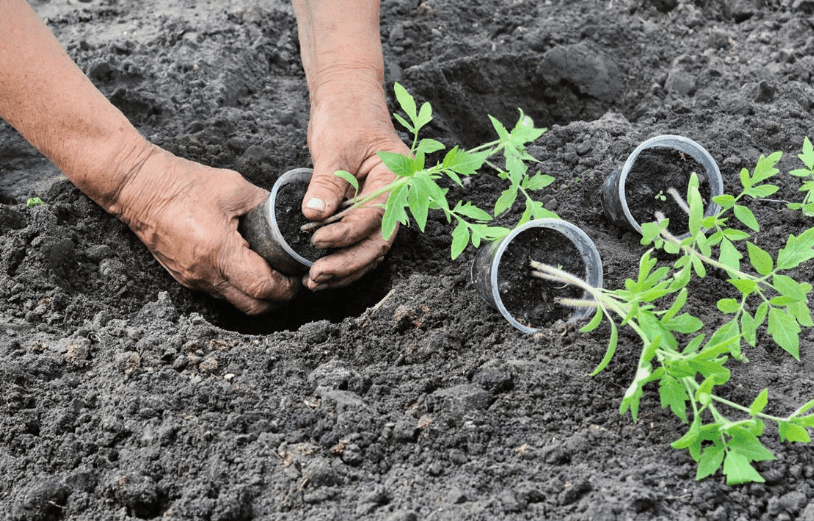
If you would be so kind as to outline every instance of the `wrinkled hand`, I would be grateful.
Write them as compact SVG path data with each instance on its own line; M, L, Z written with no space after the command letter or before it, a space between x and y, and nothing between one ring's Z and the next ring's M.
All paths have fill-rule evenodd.
M314 173L302 206L303 213L309 220L318 221L328 217L336 212L344 198L354 196L353 187L333 173L338 170L345 170L356 176L360 183L360 195L370 193L391 183L395 177L376 155L377 150L408 154L410 149L399 139L391 121L383 89L379 81L359 77L352 81L326 82L312 89L312 106L308 134L308 142L314 165ZM302 281L311 291L344 286L356 280L380 263L395 238L396 232L388 240L382 236L381 225L384 210L378 206L355 209L338 222L323 227L314 233L312 242L316 248L338 248L342 250L317 261ZM370 204L383 203L388 196L384 195Z
M205 291L218 298L224 298L246 314L258 314L269 310L292 298L300 287L299 281L273 271L261 257L252 251L237 230L239 216L244 215L263 201L267 192L249 183L238 172L211 168L179 158L154 146L147 159L123 186L111 211L130 227L176 281L188 288Z

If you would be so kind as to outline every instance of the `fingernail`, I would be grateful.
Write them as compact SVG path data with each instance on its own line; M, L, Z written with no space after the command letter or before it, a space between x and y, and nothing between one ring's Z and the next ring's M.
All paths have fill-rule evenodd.
M312 198L306 204L307 208L316 210L320 212L325 211L325 202L318 198Z

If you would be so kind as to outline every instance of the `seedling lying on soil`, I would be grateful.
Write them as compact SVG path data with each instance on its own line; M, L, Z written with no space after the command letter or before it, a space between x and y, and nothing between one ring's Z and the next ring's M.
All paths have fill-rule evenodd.
M697 176L691 176L687 197L690 235L681 241L667 231L667 220L642 225L642 244L654 246L640 258L638 278L626 280L624 289L610 290L590 286L580 279L546 264L532 263L537 275L549 280L570 283L584 289L594 300L562 299L564 305L596 307L595 318L580 331L593 331L606 317L612 329L606 354L592 375L599 373L609 364L617 348L618 330L614 315L637 334L643 343L635 378L622 399L620 410L636 419L644 385L658 380L662 408L668 408L690 428L672 447L687 450L698 463L697 480L715 474L721 466L729 484L764 481L751 462L776 459L759 441L766 420L777 423L781 441L810 443L807 427L814 427L814 399L784 418L764 413L769 398L766 388L746 407L714 394L714 388L730 381L730 370L725 366L730 358L748 363L741 349L742 342L755 347L758 328L765 325L774 342L798 359L800 327L814 327L807 301L813 286L793 279L794 269L814 257L814 227L797 236L791 235L775 257L749 241L752 232L759 232L759 224L752 212L741 204L744 197L761 198L771 196L778 188L764 182L779 172L775 167L781 156L780 151L767 157L761 156L752 175L744 168L739 176L743 188L739 196L721 195L713 200L723 208L713 216L705 217ZM693 277L704 278L709 267L726 273L735 297L719 299L716 307L730 319L710 335L696 334L706 326L702 320L684 311ZM656 268L657 260L650 255L656 248L679 256L671 265ZM814 161L808 138L801 158L810 168ZM748 264L745 272L740 264L744 256L733 243L744 242ZM738 419L727 418L721 410L725 407L740 414ZM728 226L732 215L749 231Z
M425 228L429 210L442 210L448 222L457 221L452 233L451 258L456 259L471 242L477 248L483 240L490 241L500 239L511 231L507 228L488 224L512 207L521 194L525 202L525 209L516 227L532 219L558 217L555 213L545 209L542 203L531 198L530 193L544 188L553 182L554 178L539 172L530 176L527 163L537 160L526 151L525 146L543 135L547 129L535 127L532 119L520 110L520 118L510 132L501 122L489 116L499 138L467 151L457 146L448 151L441 162L431 166L426 165L426 155L445 150L445 146L436 140L427 138L419 139L419 131L433 119L431 105L425 102L418 109L414 98L397 82L394 88L397 100L408 119L396 113L393 117L414 136L409 156L383 151L377 153L386 166L397 176L393 183L362 197L357 196L348 202L349 208L324 221L303 226L304 231L338 220L353 209L370 205L377 197L389 192L388 200L381 206L385 209L382 226L383 237L389 238L393 233L398 223L408 225L410 221L407 209L422 232ZM501 179L510 183L497 200L491 214L468 201L459 201L452 207L447 200L448 189L440 186L437 181L444 176L463 188L464 184L461 178L477 174L484 165L491 167ZM336 175L346 180L358 192L359 186L355 176L340 170ZM506 167L500 167L489 159L501 154Z

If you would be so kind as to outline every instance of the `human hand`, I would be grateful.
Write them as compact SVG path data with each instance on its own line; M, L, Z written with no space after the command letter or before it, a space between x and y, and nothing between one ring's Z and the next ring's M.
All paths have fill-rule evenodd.
M272 270L262 258L251 250L237 230L239 217L259 205L267 195L266 191L249 183L235 171L211 168L179 158L154 146L147 159L126 181L110 211L128 225L176 281L188 288L204 291L218 298L224 298L246 314L258 314L275 308L294 297L300 286L299 281Z
M312 107L308 133L308 142L313 161L313 176L302 205L303 214L311 221L320 221L334 214L344 198L354 196L353 188L344 180L333 174L338 170L345 170L356 176L360 185L359 195L363 196L391 183L396 176L386 168L377 155L376 151L387 151L408 155L410 149L401 141L392 124L381 84L377 77L367 78L358 74L354 79L331 80L312 86ZM388 240L382 236L381 225L384 209L374 205L386 201L387 193L365 207L353 210L339 221L322 227L313 235L312 242L316 248L335 248L341 250L316 261L302 281L311 291L344 286L356 280L380 263L395 238L396 232Z

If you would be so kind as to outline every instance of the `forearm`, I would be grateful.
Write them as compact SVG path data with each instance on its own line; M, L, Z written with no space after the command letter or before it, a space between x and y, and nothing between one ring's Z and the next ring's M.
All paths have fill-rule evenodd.
M319 100L323 89L337 82L368 82L381 86L383 79L383 62L379 29L379 0L292 0L298 23L299 38L301 47L301 55L312 100Z
M121 112L100 93L68 56L49 30L23 0L0 0L0 116L11 124L34 146L55 163L72 182L108 211L117 215L122 211L117 206L118 195L129 177L149 155L152 149Z

